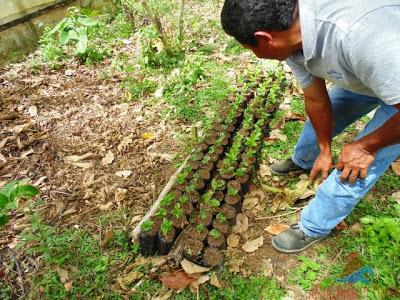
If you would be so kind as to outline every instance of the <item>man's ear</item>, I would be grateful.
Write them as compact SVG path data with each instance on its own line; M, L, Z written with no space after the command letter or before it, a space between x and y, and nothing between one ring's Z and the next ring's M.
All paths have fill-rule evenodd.
M254 33L254 36L257 41L258 45L259 45L263 48L272 48L273 44L273 41L272 36L270 33L263 31L258 31Z

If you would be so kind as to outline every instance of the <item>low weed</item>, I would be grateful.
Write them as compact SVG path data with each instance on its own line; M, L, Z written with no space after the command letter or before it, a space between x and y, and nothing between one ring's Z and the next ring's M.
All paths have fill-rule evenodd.
M321 268L320 264L302 255L297 258L302 262L298 267L293 270L289 279L289 282L301 286L305 290L310 290L314 284L317 279L319 272Z
M30 297L36 299L55 299L78 298L92 299L97 297L101 298L110 294L118 295L118 291L114 290L112 277L114 278L120 267L128 262L133 261L137 249L132 248L128 234L121 230L114 230L106 243L101 246L99 240L83 229L68 229L62 230L43 224L37 215L33 215L32 230L23 234L24 245L28 246L27 253L36 259L40 259L43 264L42 272L33 276L30 292ZM73 285L69 290L65 288L66 281Z

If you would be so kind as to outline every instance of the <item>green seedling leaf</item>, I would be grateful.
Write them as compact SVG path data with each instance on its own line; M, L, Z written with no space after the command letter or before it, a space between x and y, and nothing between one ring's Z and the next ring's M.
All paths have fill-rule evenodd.
M179 201L181 204L184 204L188 202L189 201L189 197L186 195L182 195Z
M221 179L213 179L211 183L211 187L214 191L218 190L222 190L225 186L225 181Z
M370 216L367 216L360 218L360 222L363 224L370 224L374 223L374 217Z
M99 23L95 20L87 17L78 17L78 22L83 25L88 27L97 26L98 24Z
M155 214L155 216L161 217L165 217L167 214L167 213L166 209L165 209L161 207L160 207Z
M163 235L167 235L172 229L173 226L173 222L165 218L164 219L161 225L161 231Z
M208 203L211 207L215 208L220 206L220 202L216 199L215 198L211 199Z
M180 203L177 203L172 211L172 214L176 217L174 218L179 218L183 216L183 209L181 207Z
M217 214L216 218L219 222L224 223L227 221L226 216L222 213L221 212Z
M196 226L196 230L200 233L205 231L206 229L205 225L203 224L199 224Z
M228 188L227 194L229 195L227 196L236 196L238 194L238 190L237 190L233 188Z
M220 231L216 229L212 229L210 232L210 236L215 239L217 239L221 236L221 232Z
M146 232L147 232L151 230L154 224L154 222L150 220L146 220L141 226L141 229Z
M207 211L203 209L200 209L199 214L201 219L206 219L207 217Z
M173 194L167 194L160 202L160 206L162 207L170 205L174 199L175 198Z
M7 197L8 198L12 197L11 196L11 193L14 191L15 187L20 181L18 180L14 180L16 181L12 181L7 184L1 189L0 188L0 193L1 193Z
M210 191L207 192L201 196L201 200L205 202L206 203L211 200L214 193L211 189Z

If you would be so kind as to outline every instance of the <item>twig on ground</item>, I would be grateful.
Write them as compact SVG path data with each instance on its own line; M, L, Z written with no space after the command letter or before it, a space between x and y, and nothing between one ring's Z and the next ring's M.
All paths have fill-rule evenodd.
M15 262L18 274L20 281L21 288L23 299L26 299L26 295L25 290L23 279L22 272L20 267L19 262L15 256L13 250L11 248L7 247L8 250L10 254Z
M156 201L149 210L139 223L135 227L132 232L132 241L135 242L140 232L141 226L141 225L153 215L158 208L161 201L164 197L171 189L175 182L177 177L181 172L186 165L188 160L189 160L191 153L186 157L184 161L176 171L170 178L167 184L159 195Z
M316 283L318 285L329 273L334 263L336 262L343 252L344 249L342 247L339 252L338 252L334 258L329 264L327 267L325 272L324 273Z
M306 206L301 206L303 207L293 208L293 211L279 215L270 216L264 217L255 218L255 220L262 220L271 219L287 216L295 213L303 209Z

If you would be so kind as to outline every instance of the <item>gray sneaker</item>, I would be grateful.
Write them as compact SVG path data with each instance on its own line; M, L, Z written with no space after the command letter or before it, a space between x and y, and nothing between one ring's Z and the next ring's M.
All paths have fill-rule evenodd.
M296 165L290 157L289 159L288 159L272 164L270 168L271 168L271 172L275 174L282 175L295 171L308 172L308 170L306 170Z
M311 237L307 235L301 231L298 224L293 224L290 229L286 230L273 238L272 241L272 245L277 251L285 253L296 253L301 252L305 250L314 244L321 241L327 237L328 235L316 238Z

